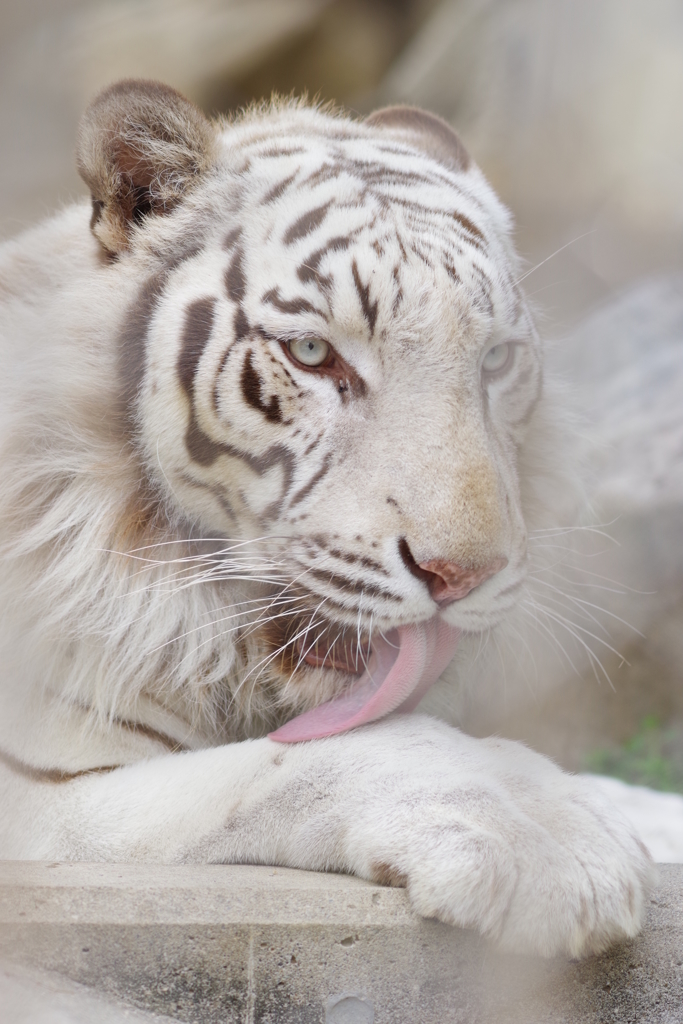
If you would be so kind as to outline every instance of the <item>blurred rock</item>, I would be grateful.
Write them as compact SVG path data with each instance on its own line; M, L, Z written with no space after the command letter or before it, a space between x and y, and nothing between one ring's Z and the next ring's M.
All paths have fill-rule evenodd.
M577 329L550 348L550 372L561 372L570 385L581 420L576 440L587 477L588 508L578 529L532 538L530 552L539 540L551 557L550 568L535 573L533 619L525 633L517 623L500 655L494 651L478 685L466 693L458 720L478 735L494 731L525 741L576 771L587 753L606 742L623 743L635 734L644 716L654 714L663 722L683 723L683 274L648 280L618 296L585 320Z
M518 219L521 248L535 263L569 242L569 248L532 280L542 305L561 322L569 323L611 287L650 272L683 265L683 22L679 0L443 0L384 80L377 97L382 101L407 101L438 111L456 126L475 157Z
M438 110L457 125L496 184L528 203L555 208L558 204L578 212L607 205L622 219L666 231L683 227L683 20L678 0L444 0L383 83L387 93Z
M432 9L437 0L20 0L0 0L0 130L3 140L0 163L0 237L15 233L84 190L74 168L75 131L81 112L101 87L125 76L137 76L161 79L183 92L211 114L226 113L275 93L304 95L361 108L407 40Z
M434 0L331 0L308 31L282 47L267 60L256 65L243 76L230 78L229 88L240 95L240 102L269 95L274 91L286 95L293 93L332 101L362 111L367 96L371 97L398 52L406 43L423 14L422 8L434 5ZM219 98L218 106L226 106Z
M683 274L641 282L586 319L571 336L553 345L549 360L550 367L557 366L574 388L575 403L584 418L583 457L588 467L590 504L595 522L605 524L605 532L617 541L595 556L597 573L620 582L627 591L609 604L612 612L622 615L636 628L647 630L651 623L683 596Z
M18 4L0 12L0 130L3 140L0 174L0 235L11 235L50 212L59 204L85 191L74 167L75 131L81 112L99 89L117 79L132 76L161 79L201 104L215 79L243 75L280 45L314 25L330 0L100 0L33 0L24 17Z
M671 505L683 509L683 274L645 281L588 317L567 340L557 342L551 349L549 360L574 386L580 409L596 428L591 437L596 459L593 501L606 512L635 513ZM666 552L669 564L679 556L683 568L683 550Z

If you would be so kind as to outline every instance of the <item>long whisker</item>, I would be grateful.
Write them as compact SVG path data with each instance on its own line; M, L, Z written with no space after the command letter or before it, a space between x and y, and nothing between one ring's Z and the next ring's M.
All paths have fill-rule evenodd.
M240 683L235 693L236 694L246 681L259 667L263 666L262 672L265 668L265 666L275 658L283 654L285 650L299 639L299 637L305 633L307 628L301 630L283 644L274 652L264 658L251 668ZM324 623L315 623L316 626Z
M586 652L592 665L595 661L609 684L613 688L610 677L600 659L586 642L580 634L584 633L601 644L623 661L623 655L605 640L561 615L553 612L546 608L540 608L533 602L536 613L539 613L557 624L568 632L583 648Z
M586 611L587 608L591 608L621 623L644 639L644 634L622 617L599 605L571 595L566 593L547 581L539 579L535 581L538 585L546 587L564 598L576 606L587 615L593 621L607 632L606 627L602 626L597 617Z
M562 654L576 675L580 674L572 658L555 633L551 630L549 626L541 621L535 609L535 604L528 605L523 601L520 606L531 621L532 628L546 635Z
M305 652L303 650L303 645L300 645L300 651L299 658L296 665L290 674L290 680L293 678L300 666L305 659L305 655L312 649L313 644L307 648ZM325 602L325 598L323 598L311 614L309 621L304 632L304 638L308 637L308 632L315 616ZM316 644L322 634L321 634L314 640L314 644Z
M240 611L198 625L180 634L176 634L173 638L151 649L150 654L156 653L164 648L203 630L214 627L231 620L244 618L244 611ZM296 602L299 598L292 597L276 602L270 602L249 610L251 612L268 611L275 606ZM293 612L289 609L280 615L270 617L266 619L259 619L251 624L253 628L270 621L274 618L282 617ZM235 630L222 631L205 642L222 637ZM244 635L250 635L249 631Z
M518 285L538 269L550 260L563 251L580 240L594 233L596 229L592 229L574 238L556 250L543 260L537 264L519 278L517 280L514 284Z
M214 643L222 638L240 630L239 624L229 629L222 631L216 636L213 636L198 644L194 650L186 655L178 664L175 668L179 669L189 658L194 656L198 650L210 643ZM250 630L245 632L244 635L248 636L259 626L281 618L287 618L291 616L293 611L291 608L286 611L270 617L257 624ZM235 693L241 688L242 683L240 683ZM242 682L246 681L246 676Z

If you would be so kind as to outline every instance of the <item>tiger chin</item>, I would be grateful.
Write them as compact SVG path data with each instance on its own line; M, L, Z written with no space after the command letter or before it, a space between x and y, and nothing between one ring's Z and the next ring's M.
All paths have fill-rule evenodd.
M174 90L157 83L124 80L96 97L79 129L78 168L92 195L3 246L0 256L2 366L0 532L3 563L0 587L0 856L21 859L269 864L338 872L405 885L417 912L481 932L514 951L581 956L638 933L652 871L648 855L627 824L584 783L518 743L472 737L416 709L447 668L453 692L467 680L471 647L515 614L526 587L528 529L542 520L541 495L553 493L558 411L543 382L541 346L521 290L508 215L450 127L431 113L393 106L360 120L289 101L254 107L234 120L213 123Z

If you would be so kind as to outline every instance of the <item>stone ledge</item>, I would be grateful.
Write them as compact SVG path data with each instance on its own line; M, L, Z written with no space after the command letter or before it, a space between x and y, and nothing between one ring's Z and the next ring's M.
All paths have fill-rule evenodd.
M603 956L579 963L499 955L474 934L420 919L410 910L404 890L381 888L353 878L262 867L236 866L184 867L0 862L0 956L28 968L54 972L141 1009L200 1024L461 1024L511 1022L547 1024L624 1021L683 1022L683 865L661 865L659 886L652 896L647 926L640 938Z

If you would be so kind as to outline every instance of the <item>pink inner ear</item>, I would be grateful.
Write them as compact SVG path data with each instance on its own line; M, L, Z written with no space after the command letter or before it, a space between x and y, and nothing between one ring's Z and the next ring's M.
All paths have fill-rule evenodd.
M280 742L297 742L337 734L378 719L398 710L405 712L412 711L451 661L461 632L448 626L438 617L424 623L401 627L374 641L368 670L340 696L296 717L269 735L271 739Z

